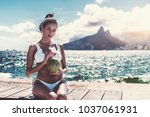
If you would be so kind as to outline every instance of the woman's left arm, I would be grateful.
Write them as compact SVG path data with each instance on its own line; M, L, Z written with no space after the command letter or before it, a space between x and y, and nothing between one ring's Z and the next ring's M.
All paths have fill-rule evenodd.
M67 71L66 59L63 45L60 45L60 47L62 58L61 62L62 66L62 73L66 73Z

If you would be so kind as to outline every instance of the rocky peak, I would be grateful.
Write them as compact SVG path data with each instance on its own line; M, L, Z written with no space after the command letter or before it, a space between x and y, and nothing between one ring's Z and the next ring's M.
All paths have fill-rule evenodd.
M98 31L98 33L104 33L104 29L102 25Z
M106 32L107 35L111 35L110 31L108 29Z
M102 49L108 50L118 48L122 46L126 46L124 45L127 44L117 38L111 35L110 31L109 30L105 31L104 32L104 28L101 26L96 34L87 36L83 38L79 39L77 40L79 41L76 41L69 43L64 44L64 48L66 49L75 50L92 50L90 49L94 50L92 49L97 50L104 50Z
M111 37L111 34L109 30L108 29L105 33L105 34L107 37Z

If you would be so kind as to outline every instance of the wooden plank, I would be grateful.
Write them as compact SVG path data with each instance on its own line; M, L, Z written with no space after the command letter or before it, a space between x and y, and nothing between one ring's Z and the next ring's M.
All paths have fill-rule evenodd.
M98 90L90 90L85 96L83 99L84 100L101 100L104 94L104 91Z
M4 86L3 84L0 84L0 88Z
M88 92L90 90L86 89L76 89L74 90L70 93L68 95L68 100L82 100L83 97L84 99L84 97Z
M15 87L15 88L4 91L0 93L0 97L3 98L7 97L21 91L26 89L26 87Z
M25 97L32 93L32 89L33 88L29 87L25 89L15 93L6 97L7 98L20 98Z
M32 93L32 90L29 94L28 92L28 95L24 96L21 97L20 95L19 99L28 100L34 100L35 99L36 101L37 97L36 99ZM68 93L68 94L72 92L74 89L75 88L70 87ZM14 96L14 95L13 94L13 96ZM16 97L17 97L17 96L16 95Z
M10 86L4 86L0 88L0 93L1 93L8 90L18 87L16 86L12 86L8 85Z
M120 91L103 91L99 90L85 89L79 88L75 89L71 87L70 87L68 92L68 96L67 96L69 100L101 100L99 99L106 100L118 100L122 99L122 92ZM31 85L25 87L23 84L23 87L20 83L20 85L13 85L9 84L3 85L5 84L0 84L0 99L34 99L34 95L33 97L32 93L31 89L32 91Z
M68 94L72 92L72 91L75 89L70 87L68 90Z
M122 98L122 92L118 91L105 91L105 93L102 99L103 100L121 100Z
M37 97L36 99L32 93L31 91L30 94L27 95L23 97L20 97L20 99L33 100L37 100ZM69 94L75 89L71 87L70 86L68 93Z

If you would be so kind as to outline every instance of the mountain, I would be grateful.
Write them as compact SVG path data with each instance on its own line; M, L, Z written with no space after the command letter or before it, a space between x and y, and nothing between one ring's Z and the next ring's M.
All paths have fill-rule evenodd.
M104 32L104 28L101 26L97 33L93 35L87 36L85 37L72 42L66 43L64 44L64 48L67 50L109 50L118 48L126 45L126 43L111 35L110 31L109 30L105 31Z

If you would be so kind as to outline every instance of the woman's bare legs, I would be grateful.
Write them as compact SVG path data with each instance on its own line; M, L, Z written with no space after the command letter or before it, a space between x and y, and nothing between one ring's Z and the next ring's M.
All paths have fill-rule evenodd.
M65 82L63 80L59 86L58 86L56 94L57 94L57 100L67 100L68 88Z
M32 92L34 96L35 96L39 99L46 100L56 100L57 98L57 94L55 92L51 91L44 85L39 81L37 80L36 79L34 83L33 86L34 84Z

